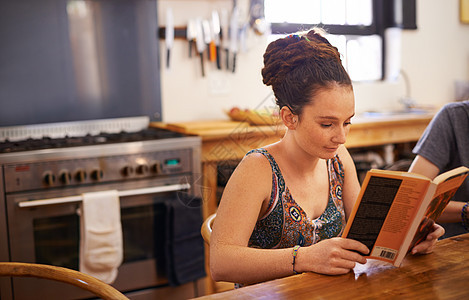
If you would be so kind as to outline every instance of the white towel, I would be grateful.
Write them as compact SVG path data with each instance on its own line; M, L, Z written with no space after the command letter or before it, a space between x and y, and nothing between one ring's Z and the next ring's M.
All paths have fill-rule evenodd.
M114 190L100 192L84 193L83 198L81 214L81 229L80 233L81 237L80 246L80 271L87 274L95 277L109 284L113 283L117 276L118 272L118 268L121 264L123 259L123 251L122 230L120 212L120 206L118 192Z

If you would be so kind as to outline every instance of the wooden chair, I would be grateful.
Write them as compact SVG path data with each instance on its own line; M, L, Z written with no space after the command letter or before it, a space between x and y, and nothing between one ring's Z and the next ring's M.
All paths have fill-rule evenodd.
M205 242L209 245L210 245L210 238L211 236L213 223L216 216L216 213L215 213L211 215L203 222L201 229L201 234Z
M0 262L0 276L17 277L33 277L53 280L70 284L86 290L103 299L124 300L128 298L113 287L101 281L96 278L78 271L66 268L49 265L29 263L9 262Z

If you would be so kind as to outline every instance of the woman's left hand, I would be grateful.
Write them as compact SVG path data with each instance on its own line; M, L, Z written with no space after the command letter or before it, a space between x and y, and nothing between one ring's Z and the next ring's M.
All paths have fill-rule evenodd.
M442 236L445 232L444 228L435 222L432 227L432 231L428 234L425 240L414 246L411 252L413 254L427 254L432 252L435 245L438 240L438 238Z

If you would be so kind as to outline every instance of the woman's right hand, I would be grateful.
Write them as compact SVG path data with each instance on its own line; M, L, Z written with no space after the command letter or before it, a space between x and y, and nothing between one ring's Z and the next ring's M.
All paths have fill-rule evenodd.
M297 272L306 272L311 271L317 273L329 275L334 275L345 274L355 267L355 263L366 264L366 259L362 255L366 255L369 253L369 249L362 243L355 240L338 237L324 240L310 246L300 248L298 253L297 262L295 263Z

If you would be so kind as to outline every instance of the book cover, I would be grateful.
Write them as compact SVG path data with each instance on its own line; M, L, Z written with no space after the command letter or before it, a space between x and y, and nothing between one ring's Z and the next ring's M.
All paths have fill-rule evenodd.
M399 267L407 252L427 235L435 220L439 217L449 201L467 176L469 169L465 167L460 167L444 173L432 180L422 175L405 172L373 169L367 173L357 200L352 211L344 231L343 237L354 239L360 241L370 249L370 254L366 257L387 261Z

